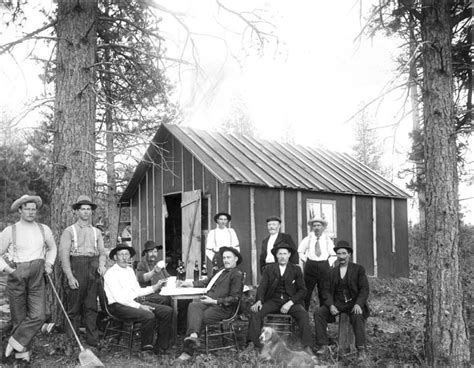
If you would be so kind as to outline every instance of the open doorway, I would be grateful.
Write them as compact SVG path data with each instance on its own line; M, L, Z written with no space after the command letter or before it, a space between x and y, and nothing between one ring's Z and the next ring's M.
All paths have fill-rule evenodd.
M168 215L165 220L165 239L167 263L167 271L172 275L176 275L177 271L178 261L182 259L182 225L181 204L182 198L181 193L164 196Z

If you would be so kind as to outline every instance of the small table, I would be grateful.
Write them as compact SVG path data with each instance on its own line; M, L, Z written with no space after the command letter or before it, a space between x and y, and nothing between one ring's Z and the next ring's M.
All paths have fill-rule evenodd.
M167 296L171 297L172 301L173 312L172 321L172 335L171 337L173 342L176 343L177 331L178 300L188 300L197 299L206 293L206 288L182 287L178 288L174 287L163 287L160 292L160 295Z

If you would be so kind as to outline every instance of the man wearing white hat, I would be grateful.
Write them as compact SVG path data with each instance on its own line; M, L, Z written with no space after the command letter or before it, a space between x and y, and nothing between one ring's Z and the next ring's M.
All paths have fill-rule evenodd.
M26 361L30 360L30 344L33 338L41 328L46 319L46 299L44 273L51 274L57 251L56 244L50 228L46 225L35 222L37 211L42 206L42 199L38 196L24 195L12 203L11 211L18 211L20 218L18 222L4 229L0 236L0 270L8 274L7 282L11 316L13 325L13 333L8 342L5 353L8 358L15 351L15 358ZM6 260L1 257L7 252Z
M59 248L59 255L63 271L66 276L68 284L67 293L67 312L76 331L78 331L82 318L86 329L86 343L91 346L97 346L99 342L99 333L96 322L97 318L97 292L99 275L103 275L105 271L106 254L101 231L92 225L92 212L98 207L88 196L80 195L75 203L71 206L77 218L76 222L64 230L61 236ZM67 327L67 335L71 340L73 336L71 329Z
M304 279L307 290L305 301L305 309L309 310L313 290L317 284L318 292L319 306L323 305L322 293L324 281L329 277L329 266L335 262L335 257L329 257L336 255L334 251L334 244L330 237L324 231L328 224L325 219L316 217L309 220L307 225L311 226L312 230L301 242L298 248L301 269L304 271Z

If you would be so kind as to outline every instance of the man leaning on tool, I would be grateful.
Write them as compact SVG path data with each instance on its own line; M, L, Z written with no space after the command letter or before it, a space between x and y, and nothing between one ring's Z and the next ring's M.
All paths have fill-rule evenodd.
M33 338L41 328L45 320L46 300L44 273L51 274L57 251L56 244L50 228L46 225L35 222L37 212L42 204L42 199L38 196L24 195L12 203L11 211L17 211L20 215L20 220L14 224L4 229L0 236L0 270L8 273L7 283L11 317L13 325L13 332L6 347L5 356L10 356L15 350L15 358L21 360L29 362L31 357L30 344ZM8 263L2 256L7 252Z
M75 203L71 206L77 219L75 223L65 229L61 236L59 248L59 256L62 268L68 283L67 292L67 312L76 331L78 331L82 318L86 329L86 344L95 347L99 342L99 332L96 324L97 314L98 277L105 273L106 254L101 231L92 225L92 213L98 207L88 196L80 195ZM71 329L67 326L67 335L71 340L73 336Z

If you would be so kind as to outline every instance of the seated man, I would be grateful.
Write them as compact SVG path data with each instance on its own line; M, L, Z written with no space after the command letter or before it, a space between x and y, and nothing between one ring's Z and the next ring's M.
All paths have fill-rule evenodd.
M315 310L314 315L316 338L316 343L319 348L316 354L324 354L327 350L328 341L327 332L327 322L335 322L335 316L343 312L349 314L351 323L355 334L355 341L359 354L359 360L364 360L366 355L365 348L366 341L365 334L365 320L369 315L369 309L367 304L367 300L369 293L369 287L368 280L363 267L354 263L350 263L350 259L353 251L351 246L346 241L340 240L334 248L337 256L338 266L330 270L329 279L323 286L323 295L324 305Z
M124 244L117 244L116 248L112 249L108 256L116 262L105 274L104 279L104 287L108 300L110 312L118 318L129 321L136 321L142 323L141 334L141 350L147 352L154 349L155 353L161 353L169 348L169 344L171 331L172 309L170 306L148 303L147 305L141 304L134 300L138 297L148 295L160 290L161 282L155 284L144 288L140 288L133 269L129 264L131 259L135 254L135 249ZM158 324L156 344L153 344L155 328Z
M200 302L193 302L188 306L187 323L188 323L186 335L184 342L183 352L178 359L182 361L190 359L199 344L199 333L203 324L211 324L222 320L231 317L240 298L243 290L242 273L236 266L242 262L242 257L239 251L232 247L221 247L219 251L223 261L224 267L217 272L211 279L195 281L194 282L188 281L182 282L180 286L206 287L207 291L205 296L201 297Z
M303 306L304 298L306 294L306 290L302 272L299 266L289 262L290 257L297 249L285 243L280 243L271 250L276 257L277 263L269 264L264 270L260 284L257 289L256 302L252 305L247 337L247 351L251 350L260 345L259 341L259 337L262 327L264 318L267 314L276 313L288 314L296 319L301 334L300 339L305 351L313 355L311 348L312 342L309 318L307 313Z
M153 241L149 240L144 243L144 249L142 252L142 257L145 257L137 264L136 277L141 287L151 286L161 280L165 280L170 276L166 269L166 265L164 261L159 262L159 252L163 247L162 245L158 245ZM171 306L171 298L168 296L161 296L158 291L144 297L144 301L158 304L162 304Z

